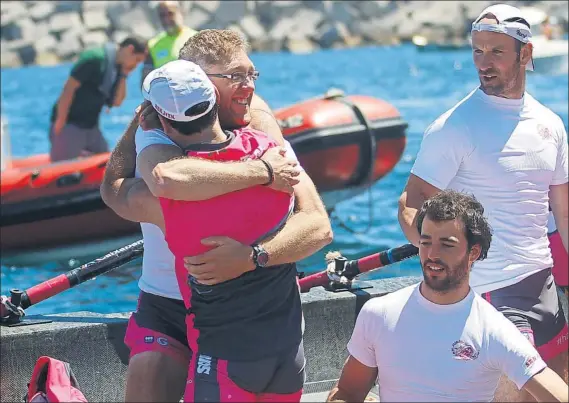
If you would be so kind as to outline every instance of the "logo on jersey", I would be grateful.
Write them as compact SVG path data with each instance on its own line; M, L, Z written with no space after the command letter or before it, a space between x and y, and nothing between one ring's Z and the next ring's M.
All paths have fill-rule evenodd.
M478 358L479 353L474 347L467 343L460 340L453 343L452 348L452 352L455 359L460 360L474 360Z
M527 368L531 368L529 367L537 360L537 356L532 356L525 360L524 366Z
M211 362L212 358L209 356L203 355L199 355L197 366L198 364L197 371L200 374L205 374L210 375L211 367Z
M545 126L539 123L537 127L538 133L543 139L548 139L552 137L550 130Z
M168 345L168 341L167 339L162 337L158 337L156 341L157 341L157 343L163 346L167 346Z

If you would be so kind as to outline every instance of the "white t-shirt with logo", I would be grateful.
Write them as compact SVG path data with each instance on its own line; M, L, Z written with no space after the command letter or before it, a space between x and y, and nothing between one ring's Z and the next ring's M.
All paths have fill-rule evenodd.
M141 223L141 230L143 235L145 252L143 256L142 273L138 283L139 287L142 291L164 297L175 299L182 300L175 273L175 260L173 254L169 249L163 233L158 226L148 223ZM136 133L135 137L136 149L137 155L148 146L156 144L171 145L177 146L163 131L159 130L143 131L140 127ZM297 158L289 142L285 140L285 146L288 157L296 160ZM137 169L135 176L140 178L140 174Z
M482 90L476 89L454 107L439 117L426 131L418 154L411 172L439 189L451 189L472 194L482 203L493 231L492 244L486 259L475 264L471 274L471 285L477 293L482 293L512 285L537 272L553 265L547 234L548 210L548 194L550 185L566 184L569 178L568 169L567 134L562 121L557 115L526 93L522 99L508 99L486 95Z
M546 367L538 352L514 325L485 300L471 290L467 297L453 305L437 305L423 297L417 284L382 297L374 298L364 304L358 316L348 348L349 354L368 367L377 367L380 401L391 402L401 401L416 402L427 402L492 401L500 377L503 373L521 389L528 380Z

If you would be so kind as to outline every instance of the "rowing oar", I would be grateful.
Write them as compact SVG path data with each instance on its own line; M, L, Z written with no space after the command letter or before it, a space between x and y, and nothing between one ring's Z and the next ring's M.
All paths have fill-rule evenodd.
M322 286L330 289L345 288L349 286L354 278L360 274L392 264L396 263L414 256L418 254L418 248L411 244L407 244L396 247L355 260L348 260L337 253L327 255L328 267L326 270L301 278L299 281L301 292L308 292L312 287Z
M60 275L36 285L24 291L16 289L12 289L10 299L3 296L0 305L0 322L3 324L11 324L20 322L25 314L23 310L29 307L64 291L83 283L100 275L111 271L142 256L143 252L143 239L111 252L106 255Z

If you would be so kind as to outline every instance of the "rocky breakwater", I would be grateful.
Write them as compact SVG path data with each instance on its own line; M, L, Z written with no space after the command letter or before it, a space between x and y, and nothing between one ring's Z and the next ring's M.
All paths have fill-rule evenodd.
M367 0L363 1L235 0L229 1L182 1L186 24L195 29L228 28L240 31L250 40L253 50L272 51L310 52L319 48L348 47L371 44L389 45L408 40L417 33L431 39L464 37L469 28L471 20L492 1L395 1ZM0 38L2 67L12 67L29 64L53 64L74 59L81 50L89 46L101 44L109 40L120 41L131 32L149 38L159 32L160 25L151 1L77 1L2 1L1 6L1 33ZM515 5L537 5L567 22L567 3L560 1L545 1L539 2L509 1Z

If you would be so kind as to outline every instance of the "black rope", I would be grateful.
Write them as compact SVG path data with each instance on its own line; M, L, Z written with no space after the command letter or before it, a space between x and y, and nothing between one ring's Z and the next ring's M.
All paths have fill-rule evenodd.
M342 95L328 98L331 99L336 99L350 107L353 111L357 118L364 126L368 135L369 145L369 161L371 168L368 170L367 177L364 183L367 187L368 199L368 220L367 225L364 230L357 230L350 228L346 222L340 218L335 207L330 210L330 217L336 220L337 224L352 234L361 235L368 233L372 227L374 219L374 207L372 191L373 177L377 147L377 142L376 140L368 119L357 105Z

